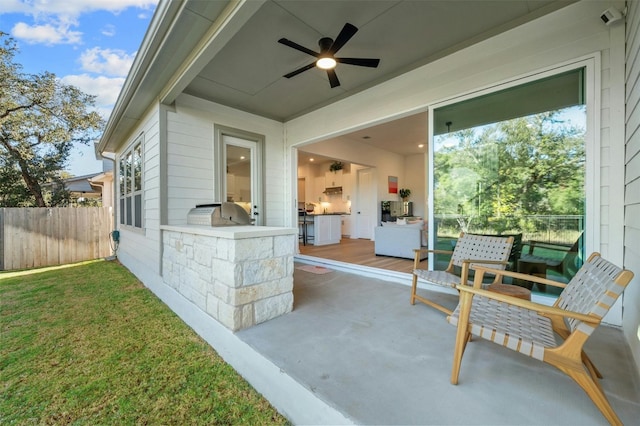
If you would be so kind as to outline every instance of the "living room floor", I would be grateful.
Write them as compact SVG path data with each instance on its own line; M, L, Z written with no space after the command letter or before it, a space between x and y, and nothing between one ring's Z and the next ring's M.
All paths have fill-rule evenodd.
M366 239L352 239L343 237L340 244L335 244L322 246L306 245L299 244L300 254L304 255L333 260L359 265L406 273L411 273L413 268L413 260L384 256L376 256L374 253L374 242Z

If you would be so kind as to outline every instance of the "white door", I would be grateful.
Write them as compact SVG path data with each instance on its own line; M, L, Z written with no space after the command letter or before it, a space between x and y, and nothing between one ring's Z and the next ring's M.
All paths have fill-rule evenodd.
M375 185L373 184L372 169L359 169L357 173L357 205L355 210L356 232L356 238L371 239L373 234L372 229L376 219L375 200L374 195L376 191ZM352 214L355 212L352 209Z
M223 193L225 198L221 201L233 202L243 207L255 221L255 225L262 225L261 214L261 201L259 163L259 147L258 142L222 134L222 157L224 161L223 172L224 182Z

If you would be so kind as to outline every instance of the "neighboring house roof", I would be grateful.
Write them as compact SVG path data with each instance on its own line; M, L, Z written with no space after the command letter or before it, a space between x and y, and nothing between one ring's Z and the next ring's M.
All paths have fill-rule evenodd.
M88 179L89 182L93 184L98 183L103 184L101 183L109 182L113 180L113 171L107 171L94 176L94 177Z
M73 199L82 197L89 198L98 198L102 196L103 190L105 184L111 185L113 181L113 171L107 171L72 177L63 179L66 189L70 192ZM46 187L52 186L52 183L47 183L41 186Z
M99 143L98 151L115 153L154 99L168 106L182 93L192 94L207 100L284 122L303 114L335 102L504 31L571 4L573 0L447 2L363 1L324 2L228 1L205 2L194 0L179 2L161 0ZM336 71L342 85L332 90L329 86L327 76L318 70L311 70L288 80L283 75L312 62L312 57L277 42L284 37L318 52L318 40L325 36L335 38L347 21L360 29L336 56L381 58L380 66L375 69L339 64Z
M67 189L71 192L86 193L100 193L102 190L97 190L90 184L90 180L95 177L103 173L100 173L80 176L64 179L63 180Z

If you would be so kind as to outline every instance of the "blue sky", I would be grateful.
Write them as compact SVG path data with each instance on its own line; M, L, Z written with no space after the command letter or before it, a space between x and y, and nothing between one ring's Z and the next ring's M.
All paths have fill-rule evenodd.
M151 20L158 0L0 0L0 30L8 34L17 41L19 52L15 59L22 65L24 72L33 74L45 71L54 73L62 82L76 86L86 93L97 96L95 109L107 120ZM100 172L103 164L95 159L93 148L80 145L74 151L67 170L76 176Z

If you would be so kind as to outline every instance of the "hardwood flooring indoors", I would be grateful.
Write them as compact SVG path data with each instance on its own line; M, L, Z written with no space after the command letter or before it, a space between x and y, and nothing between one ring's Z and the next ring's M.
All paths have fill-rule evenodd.
M352 239L343 237L340 244L335 244L320 246L308 245L299 244L300 254L321 258L341 261L343 262L400 272L411 273L413 268L413 260L407 259L384 256L376 256L374 253L374 242L366 239Z

